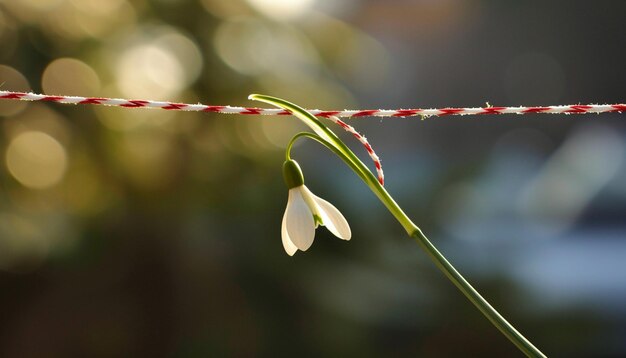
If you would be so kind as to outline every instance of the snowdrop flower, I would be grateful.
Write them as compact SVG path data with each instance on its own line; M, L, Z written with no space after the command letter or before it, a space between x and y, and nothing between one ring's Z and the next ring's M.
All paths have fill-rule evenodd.
M291 256L298 250L306 251L312 245L316 227L320 224L327 227L329 231L339 238L345 240L351 240L351 230L344 216L330 203L316 196L305 186L303 176L299 165L294 160L287 160L283 166L283 173L285 181L289 189L288 203L283 217L281 230L282 242L286 252Z

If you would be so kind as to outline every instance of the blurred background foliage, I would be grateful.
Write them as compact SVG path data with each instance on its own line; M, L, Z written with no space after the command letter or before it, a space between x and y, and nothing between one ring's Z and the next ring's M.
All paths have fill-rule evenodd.
M312 142L295 149L311 190L335 204L352 224L353 240L346 244L321 229L311 250L289 258L280 243L280 222L288 194L280 176L284 145L302 126L290 118L251 117L2 101L0 111L0 357L209 356L517 356L516 350L446 281L369 191L339 160ZM548 2L361 0L0 0L0 81L2 89L69 95L139 98L224 105L250 105L248 93L263 93L283 97L308 108L339 109L558 104L624 102L626 72L625 1ZM452 261L498 309L547 354L557 356L626 356L626 122L623 114L575 116L546 115L350 120L374 145L385 164L388 190ZM350 136L344 136L359 154L365 154Z

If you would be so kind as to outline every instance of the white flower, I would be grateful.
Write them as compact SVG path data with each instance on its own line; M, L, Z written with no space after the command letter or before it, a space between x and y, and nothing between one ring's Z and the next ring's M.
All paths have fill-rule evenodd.
M314 239L315 229L319 224L327 227L329 231L339 238L345 240L350 240L351 236L351 230L344 216L331 204L315 195L303 184L289 189L289 194L287 206L283 217L281 233L283 245L287 253L291 256L298 250L306 251L312 244Z

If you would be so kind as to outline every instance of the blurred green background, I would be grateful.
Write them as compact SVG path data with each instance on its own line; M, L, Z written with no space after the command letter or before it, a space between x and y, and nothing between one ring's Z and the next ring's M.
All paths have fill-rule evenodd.
M0 106L0 357L41 357L354 356L497 357L521 355L447 281L361 182L334 156L315 143L303 143L294 151L312 191L335 204L352 224L353 240L343 243L322 228L311 250L287 257L280 242L280 224L288 193L280 177L285 144L302 126L292 118L224 115L1 101ZM332 109L395 108L596 103L623 103L626 86L626 1L513 2L507 1L157 0L0 0L0 89L51 94L137 98L223 105L257 105L245 99L250 92L280 96L309 108ZM388 190L451 260L510 321L548 355L568 357L626 357L626 117L617 113L598 115L541 115L347 120L367 136L383 160ZM340 133L359 155L367 159L358 142Z

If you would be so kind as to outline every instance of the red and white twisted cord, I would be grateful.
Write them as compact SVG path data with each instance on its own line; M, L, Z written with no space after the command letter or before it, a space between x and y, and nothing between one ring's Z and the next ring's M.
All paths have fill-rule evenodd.
M453 108L425 109L367 110L334 110L330 111L318 110L307 110L313 115L323 117L346 117L351 118L372 116L377 117L400 117L423 116L466 115L495 114L525 114L540 113L563 114L605 113L626 111L626 104L613 104L597 105L591 104L589 105L570 105L527 107L523 106L513 107L501 107ZM27 101L43 101L67 104L87 104L124 107L129 108L158 108L168 110L206 112L229 114L254 115L289 115L289 112L279 109L269 109L250 107L239 107L212 105L176 103L171 102L144 100L134 100L94 97L57 96L7 91L0 91L0 99L5 99Z
M369 143L366 137L365 137L358 132L351 126L342 121L338 118L334 116L330 116L329 119L341 127L345 130L353 135L364 147L370 157L374 163L376 169L378 181L384 186L384 174L381 163L380 159L376 154L373 148Z
M528 107L524 106L512 107L493 107L421 109L369 110L346 110L338 111L308 110L312 115L328 118L351 134L362 143L375 165L379 182L384 186L384 175L380 160L365 137L359 133L351 126L342 121L338 117L356 118L361 117L396 117L460 115L501 114L530 114L535 113L568 114L603 113L626 111L626 104L615 104L597 105L592 104L588 105L569 105ZM191 104L146 100L133 100L97 97L58 96L9 91L0 91L0 99L27 101L40 101L67 104L85 104L124 107L125 108L155 108L168 110L206 112L226 114L255 115L291 115L288 111L280 109L268 109L252 107L239 107L215 105Z

